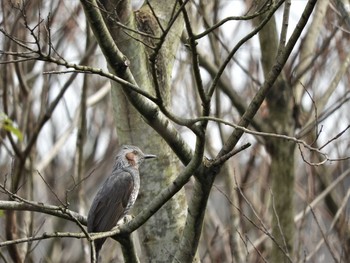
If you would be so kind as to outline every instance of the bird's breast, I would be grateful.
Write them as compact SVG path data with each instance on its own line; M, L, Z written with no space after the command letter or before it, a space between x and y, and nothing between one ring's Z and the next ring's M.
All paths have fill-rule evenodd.
M139 192L140 184L140 178L138 172L138 171L136 172L132 172L133 175L134 185L132 192L131 192L129 200L127 205L125 209L124 215L127 214L130 209L131 209L135 202L137 198Z

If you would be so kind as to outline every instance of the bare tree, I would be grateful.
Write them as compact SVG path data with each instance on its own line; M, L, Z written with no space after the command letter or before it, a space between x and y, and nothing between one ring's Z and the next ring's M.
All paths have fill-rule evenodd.
M322 257L339 263L349 256L349 205L348 130L350 126L346 106L349 99L348 84L350 55L347 49L350 20L343 1L215 1L113 1L109 0L53 1L3 1L1 21L1 87L2 105L0 162L2 167L0 208L4 210L1 246L0 255L4 261L24 262L49 261L90 261L90 242L97 238L110 237L101 252L103 261L150 262L313 262ZM85 232L86 212L98 185L109 172L116 148L123 143L135 144L146 152L157 154L158 160L143 167L140 194L133 212L134 218L109 232L93 234ZM77 237L81 242L71 241Z

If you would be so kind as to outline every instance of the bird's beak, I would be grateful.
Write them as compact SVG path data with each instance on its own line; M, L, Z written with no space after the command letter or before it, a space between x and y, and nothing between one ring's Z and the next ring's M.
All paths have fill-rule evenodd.
M145 154L144 157L146 159L156 158L158 156L151 154Z

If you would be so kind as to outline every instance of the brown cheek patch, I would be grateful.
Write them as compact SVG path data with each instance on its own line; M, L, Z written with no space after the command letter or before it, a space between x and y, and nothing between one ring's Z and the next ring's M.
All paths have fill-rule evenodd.
M126 154L126 158L131 165L134 166L135 164L135 154L131 152Z

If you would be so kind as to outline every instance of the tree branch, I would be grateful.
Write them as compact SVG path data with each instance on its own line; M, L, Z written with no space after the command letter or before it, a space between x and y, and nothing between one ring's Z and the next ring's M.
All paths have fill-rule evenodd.
M68 209L58 206L51 205L47 205L42 203L37 202L33 202L26 200L25 202L23 201L4 201L0 200L0 209L4 210L21 211L30 211L42 213L51 215L67 220L74 222L76 222L77 219L81 224L86 225L87 220L86 217Z
M263 85L256 94L241 119L238 125L242 127L248 127L248 126L263 102L267 94L270 90L281 72L294 47L302 32L305 27L307 22L311 15L317 0L310 0L306 6L291 36L286 45L285 49L276 57L276 62L270 71ZM243 130L238 130L236 129L230 136L221 150L218 155L219 157L229 152L237 143L243 134Z
M117 76L125 80L126 82L122 84L123 90L132 104L144 118L147 123L156 131L158 132L178 156L185 165L191 161L192 151L181 137L177 130L172 126L167 118L162 114L160 112L156 105L132 90L128 89L127 82L133 85L138 86L126 62L127 59L120 51L114 43L114 41L103 20L102 16L95 0L80 0L83 6L88 20L90 21L91 27L98 42L106 58L109 65Z

